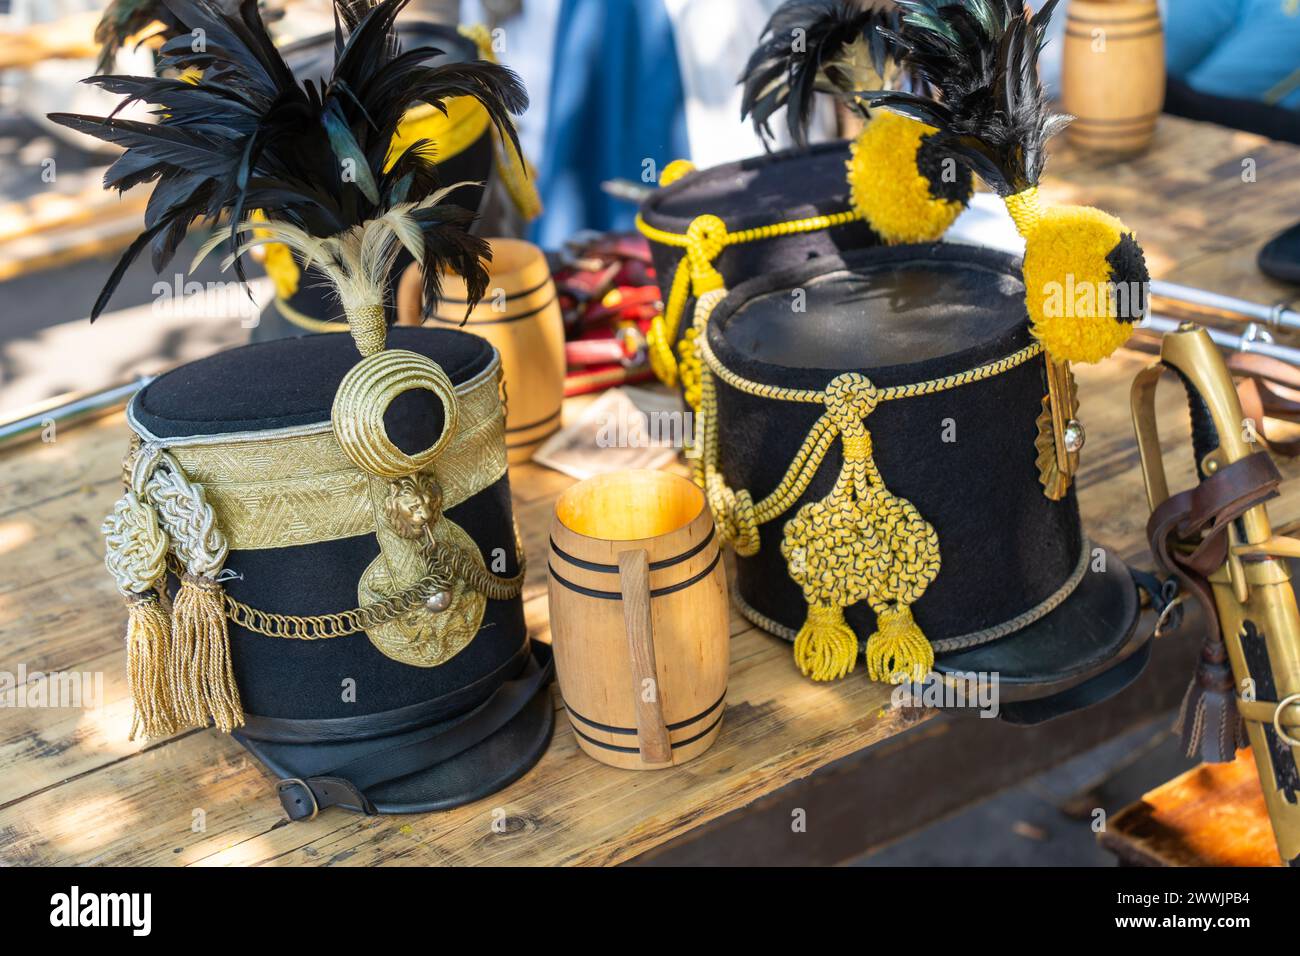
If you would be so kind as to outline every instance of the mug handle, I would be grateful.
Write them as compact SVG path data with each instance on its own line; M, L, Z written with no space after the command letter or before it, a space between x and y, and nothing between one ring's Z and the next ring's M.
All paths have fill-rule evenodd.
M671 744L663 713L657 678L650 593L648 552L644 549L621 552L618 557L620 583L623 600L623 611L634 686L638 745L642 760L647 763L659 764L671 762ZM653 691L652 700L645 700L648 680Z

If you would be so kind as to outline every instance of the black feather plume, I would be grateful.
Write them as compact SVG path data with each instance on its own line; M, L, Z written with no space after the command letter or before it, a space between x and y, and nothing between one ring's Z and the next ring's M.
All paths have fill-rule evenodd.
M772 14L742 74L742 118L750 117L757 133L769 142L772 138L770 119L783 106L789 131L796 144L805 145L816 93L826 91L865 116L866 106L856 98L856 90L890 87L897 72L896 49L889 28L898 29L899 14L893 9L864 9L850 0L788 0Z
M432 64L441 52L428 47L400 52L392 24L408 0L342 0L336 8L336 63L328 80L297 82L269 36L254 0L242 0L234 13L223 8L222 0L162 0L168 11L188 29L163 45L159 70L202 70L198 82L152 77L100 76L86 81L125 97L110 117L51 114L54 121L126 148L105 176L106 188L124 189L147 181L156 183L146 214L145 231L125 253L94 306L92 319L102 311L129 263L151 245L155 270L167 265L192 222L229 216L230 232L205 245L205 251L227 237L235 245L232 261L242 279L242 254L267 236L249 239L255 225L331 278L346 308L370 303L357 300L383 294L388 266L403 246L434 278L445 263L465 276L473 302L486 287L487 244L466 232L473 215L443 201L457 184L439 184L429 143L418 144L397 157L390 155L392 139L405 112L424 103L445 111L447 99L469 95L483 105L502 136L519 146L511 117L527 108L527 96L512 70L487 62ZM117 112L135 100L154 105L155 124L117 118ZM269 221L252 223L245 218L260 209Z
M161 4L160 0L111 0L97 24L93 38L100 46L96 70L99 74L107 72L113 65L117 53L131 37L139 34L153 22L162 23L162 36L173 36L185 29Z
M905 51L904 60L917 76L940 92L940 102L905 92L879 91L864 94L872 105L885 107L938 128L934 142L962 160L1002 195L1013 194L1038 183L1045 157L1045 142L1066 126L1071 118L1050 112L1037 72L1038 57L1044 42L1046 27L1058 0L1050 0L1033 16L1016 0L896 0L903 13L902 29L892 36Z

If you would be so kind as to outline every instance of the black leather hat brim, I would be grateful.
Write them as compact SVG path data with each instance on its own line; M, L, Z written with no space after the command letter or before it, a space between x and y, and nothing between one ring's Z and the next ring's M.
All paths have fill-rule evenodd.
M446 810L487 797L519 779L539 761L553 736L555 713L550 688L546 683L506 725L484 741L431 768L371 787L365 792L379 813L418 813ZM313 744L285 743L251 739L235 732L236 739L280 779L305 778L320 775L362 757L397 747L428 732L422 729L397 735L346 742ZM540 665L531 656L521 678L533 674Z
M1103 700L1123 689L1139 675L1149 653L1149 635L1136 631L1140 611L1136 586L1125 563L1114 553L1105 549L1105 570L1088 570L1071 596L1042 619L1011 635L971 649L944 655L936 661L935 671L946 677L973 672L998 675L1003 718L1016 723L1037 723ZM1022 706L1035 701L1036 707Z

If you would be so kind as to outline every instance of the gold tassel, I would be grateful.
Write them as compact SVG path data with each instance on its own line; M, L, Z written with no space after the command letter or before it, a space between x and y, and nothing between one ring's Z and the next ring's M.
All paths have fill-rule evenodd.
M191 726L206 726L210 720L224 733L244 724L242 708L232 669L227 622L221 585L210 577L185 573L173 605L172 621L174 646L171 661L172 684L178 715Z
M877 613L877 629L869 638L866 645L866 659L870 680L898 684L909 679L917 683L923 682L935 663L933 648L914 620L909 605L893 605Z
M134 712L129 739L134 740L142 733L145 738L167 737L178 729L174 698L170 682L169 665L170 621L156 591L148 591L128 597L128 624L126 633L128 677Z
M814 603L809 606L807 617L795 639L794 648L795 660L802 674L816 681L828 681L841 678L855 669L858 652L857 637L846 623L841 606Z

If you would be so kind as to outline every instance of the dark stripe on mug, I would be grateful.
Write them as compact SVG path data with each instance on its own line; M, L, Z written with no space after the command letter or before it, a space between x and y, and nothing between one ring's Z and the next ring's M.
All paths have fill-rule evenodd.
M713 540L715 528L711 524L707 537L687 551L672 557L649 563L649 571L661 570L687 560L699 553ZM586 561L569 554L559 547L552 537L549 542L552 550L566 562L575 566L588 570L604 573L616 573L620 570L617 565L606 564Z
M619 746L596 740L584 733L575 726L574 731L579 737L597 747L615 752L631 754L640 754L640 748ZM723 714L720 713L717 717L709 726L699 733L687 739L671 743L671 748L676 749L693 743L709 734L721 721Z
M635 728L627 728L603 724L592 720L576 712L566 699L564 705L569 714L580 721L596 729L613 734L634 735L638 732ZM726 689L723 693L712 705L693 717L666 725L667 730L672 731L682 729L706 717L721 705L726 700Z
M527 312L501 318L485 319L479 319L471 316L468 320L462 320L447 318L434 314L431 319L436 322L459 327L463 326L469 327L492 324L506 324L529 318L546 309L556 302L557 297L553 295L548 301Z
M597 598L611 600L622 600L623 596L621 592L600 590L588 588L569 581L557 573L553 566L548 563L548 569L553 579L558 583L578 593ZM690 578L676 584L650 590L650 598L662 597L691 586L708 576L716 566L721 556L720 548L712 561L706 569Z

